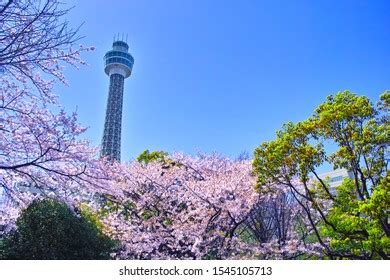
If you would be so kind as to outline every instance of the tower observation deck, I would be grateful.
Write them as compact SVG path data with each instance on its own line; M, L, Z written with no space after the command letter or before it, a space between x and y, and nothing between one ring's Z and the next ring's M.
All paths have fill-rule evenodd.
M121 153L121 132L122 114L124 79L129 77L131 74L134 60L128 51L129 46L126 42L118 40L113 42L113 49L104 55L105 67L104 72L109 76L110 80L105 119L101 150L101 157L106 157L111 161L120 161Z

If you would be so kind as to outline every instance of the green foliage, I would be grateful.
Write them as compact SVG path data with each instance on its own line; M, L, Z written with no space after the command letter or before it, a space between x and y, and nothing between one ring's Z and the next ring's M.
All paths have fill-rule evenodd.
M157 151L149 152L149 150L146 150L140 154L137 158L137 161L144 164L147 164L151 162L156 161L161 163L165 163L166 161L166 157L169 155L165 152L161 151Z
M295 125L291 122L284 125L283 130L277 131L277 139L273 141L264 143L254 151L254 160L253 162L254 172L257 176L257 187L261 189L270 182L284 183L285 178L291 178L298 175L302 181L307 181L310 171L323 163L325 159L325 154L322 143L311 144L309 134L313 127L313 121L309 120Z
M153 217L158 215L157 211L156 211L152 209L146 209L141 213L141 217L145 220L148 220L152 218Z
M278 131L276 140L264 143L254 151L253 172L257 177L257 189L262 192L272 192L272 182L289 186L292 193L296 195L297 202L304 208L309 220L314 218L311 213L314 209L321 220L317 223L311 222L312 228L317 230L317 240L322 241L330 238L329 248L323 243L325 252L331 257L342 258L390 258L390 231L388 218L390 209L389 174L387 170L390 138L389 117L390 91L384 92L376 108L367 97L345 91L329 97L318 107L310 118L297 124L289 123L285 124L282 130ZM335 193L326 180L318 180L316 170L325 163L332 165L334 169L343 168L354 174L353 179L345 179ZM325 144L331 143L338 148L332 153L326 153ZM332 205L329 212L325 205ZM294 181L298 177L299 183ZM311 178L317 178L314 182Z
M102 217L106 217L111 213L117 212L121 210L121 206L117 203L110 200L107 200L102 208L100 209L99 214Z
M109 259L111 254L118 244L102 233L103 225L92 211L86 207L82 207L81 212L81 217L76 216L66 204L52 199L36 200L27 208L23 210L20 216L17 220L17 230L10 233L2 240L0 251L0 259Z
M237 230L238 237L244 242L248 244L254 244L258 243L258 240L257 240L255 235L247 226L243 225L241 226L239 226Z
M163 223L164 226L169 227L173 225L173 220L169 218L168 218L164 220Z
M218 252L218 250L214 248L210 249L209 249L206 254L202 257L202 260L216 260L220 259Z
M380 100L378 105L379 109L381 109L387 112L389 111L390 107L390 90L386 91L380 96Z
M148 152L150 150L146 150L140 154L137 158L137 161L141 163L142 164L146 165L152 162L156 162L160 163L162 168L164 169L168 169L175 166L178 167L182 167L183 165L168 158L168 153L161 151ZM164 175L164 172L161 174Z
M337 189L338 196L335 204L329 212L327 217L329 222L334 225L335 229L328 225L325 225L322 230L324 236L331 237L330 248L345 256L350 254L375 259L381 258L381 254L386 255L390 254L389 239L386 235L380 223L382 217L386 216L386 208L390 205L388 200L389 194L387 190L387 202L383 203L377 203L374 199L358 200L355 189L354 180L346 179ZM377 197L382 191L379 186L373 190L373 196ZM370 213L370 206L374 207L376 211Z

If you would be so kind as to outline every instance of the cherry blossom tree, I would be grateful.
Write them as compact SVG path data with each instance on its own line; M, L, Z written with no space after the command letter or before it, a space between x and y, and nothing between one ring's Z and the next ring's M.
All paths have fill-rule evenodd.
M89 204L98 214L105 224L107 233L122 241L123 249L117 257L127 259L184 259L231 258L235 259L262 258L292 258L304 253L319 253L315 244L305 244L302 235L296 228L295 220L299 218L300 208L295 205L286 203L285 198L288 196L281 187L278 194L261 195L254 190L256 179L252 174L251 161L236 161L216 155L201 155L194 157L178 154L171 155L151 153L148 160L136 161L125 164L116 164L112 166L116 174L121 174L116 180L116 187L122 190L125 195L119 200L111 196L107 196L98 203L96 201ZM254 229L260 222L267 223L269 216L273 216L271 232L267 238L261 239L256 236L260 229ZM257 214L263 205L271 205L277 208L263 209L267 216L260 221ZM279 210L275 216L274 209Z
M65 63L75 66L84 64L80 57L80 52L92 49L74 45L79 38L76 30L71 29L63 19L69 10L60 2L56 0L36 1L16 0L2 2L0 9L0 67L1 71L0 82L0 186L19 203L28 203L29 199L19 191L18 186L23 185L30 187L42 188L43 195L48 189L64 196L74 193L81 195L103 189L104 185L98 185L106 176L103 169L96 158L96 148L91 147L88 142L79 137L86 129L78 124L76 113L68 115L59 104L57 95L52 92L55 81L65 83L62 69Z
M57 0L31 1L33 0L9 0L0 2L0 68L3 73L19 81L25 82L27 80L33 84L44 95L48 94L46 101L51 102L54 96L50 94L53 84L40 76L44 73L65 83L65 78L62 71L63 69L62 62L76 66L84 63L80 58L80 51L90 49L80 46L76 47L75 43L82 37L78 35L78 28L75 29L71 28L65 18L70 10L65 4Z

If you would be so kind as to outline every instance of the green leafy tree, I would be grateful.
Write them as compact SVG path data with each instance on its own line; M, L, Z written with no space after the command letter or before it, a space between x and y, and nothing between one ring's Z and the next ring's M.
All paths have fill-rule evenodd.
M165 163L167 161L167 157L168 155L166 152L162 151L156 151L150 152L149 150L145 150L137 157L137 161L144 164L148 164L148 163L156 161L161 163Z
M52 199L46 199L44 200L36 200L27 208L23 210L20 216L17 220L17 230L10 233L0 241L0 259L6 259L109 259L111 254L118 244L102 233L102 225L91 212L84 209L79 217L65 204Z
M255 158L253 164L254 172L257 176L257 187L260 192L272 192L273 185L278 184L285 186L304 211L307 224L328 257L342 259L388 259L390 254L390 231L389 222L390 200L390 175L388 170L390 134L389 116L390 92L388 91L381 95L379 103L375 107L367 97L345 91L329 97L317 108L312 116L306 120L295 124L287 122L278 133L275 140L264 143L254 151ZM320 178L317 168L329 163L335 169L342 168L347 170L353 175L352 179L346 178L335 190L330 187L329 180Z

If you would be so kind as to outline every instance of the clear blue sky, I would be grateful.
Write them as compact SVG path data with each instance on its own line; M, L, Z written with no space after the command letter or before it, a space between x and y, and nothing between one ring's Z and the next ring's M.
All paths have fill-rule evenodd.
M390 1L246 1L174 0L122 1L84 0L67 2L76 6L67 19L74 25L84 22L81 33L87 37L81 43L95 46L97 50L83 56L90 65L79 70L67 68L67 77L71 86L57 88L68 111L72 111L77 107L81 123L89 127L85 136L98 146L101 142L109 81L103 70L103 56L111 47L114 33L127 33L131 52L135 59L132 76L126 80L125 85L122 139L122 159L127 160L135 157L145 149L195 153L199 150L210 152L214 151L233 157L244 151L251 153L255 147L264 141L273 139L277 129L285 122L302 120L308 117L327 95L346 89L365 95L375 100L385 90L390 88Z

